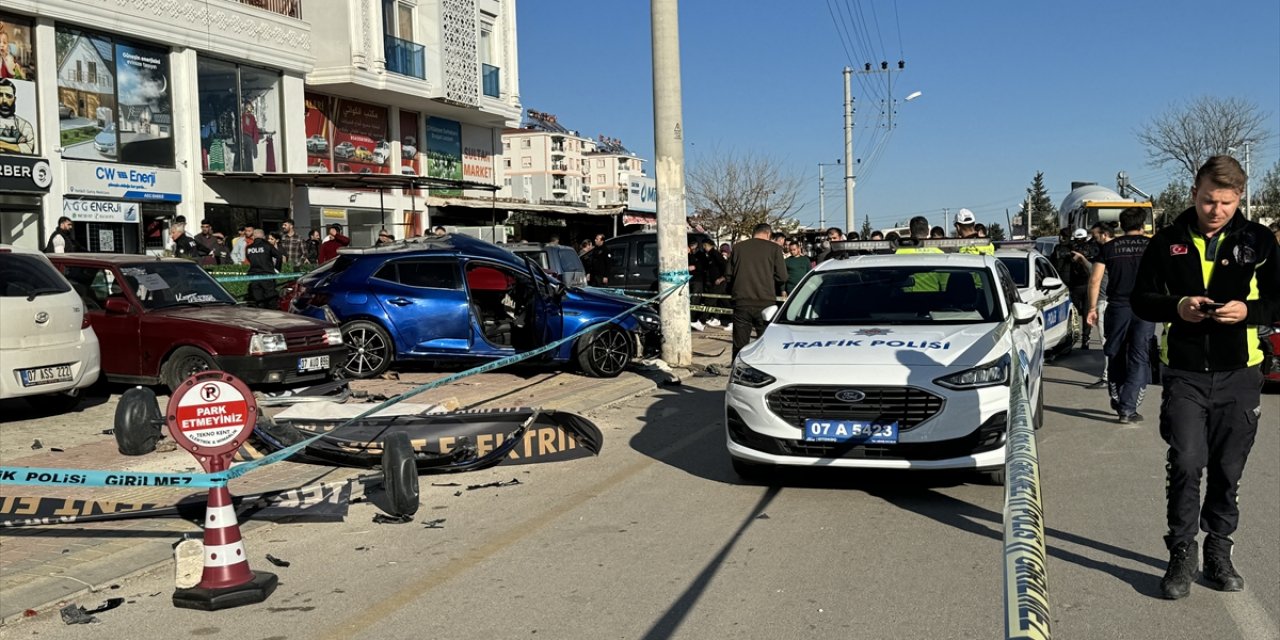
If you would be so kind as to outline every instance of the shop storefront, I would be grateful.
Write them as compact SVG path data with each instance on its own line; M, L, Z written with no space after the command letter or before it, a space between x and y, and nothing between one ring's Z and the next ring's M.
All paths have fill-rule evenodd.
M179 174L177 170L84 162L69 162L64 165L67 178L61 213L72 219L76 239L90 251L116 253L157 253L164 250L166 227L176 216L176 204L181 201Z
M0 244L9 244L31 249L43 248L41 221L42 217L41 196L48 191L52 180L49 164L43 159L39 158L0 154Z

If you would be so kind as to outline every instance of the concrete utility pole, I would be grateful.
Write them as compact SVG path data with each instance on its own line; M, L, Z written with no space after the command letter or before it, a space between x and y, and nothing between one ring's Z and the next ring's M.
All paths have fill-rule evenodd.
M678 0L651 0L655 152L655 172L657 192L657 219L660 274L684 273L688 268L686 195L685 191L678 16ZM660 308L663 339L662 357L671 366L687 366L692 363L689 287L684 286L664 300ZM673 283L663 280L659 284L660 291L669 288Z
M853 70L849 67L845 67L843 71L844 91L844 133L845 151L844 155L845 173L845 230L846 234L853 228L855 219L854 206L854 187L856 183L854 175L853 144L853 127L854 111L851 87L851 81Z

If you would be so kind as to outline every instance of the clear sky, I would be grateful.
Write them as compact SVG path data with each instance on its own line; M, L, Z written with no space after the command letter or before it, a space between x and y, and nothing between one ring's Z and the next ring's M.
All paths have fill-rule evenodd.
M966 2L905 0L683 0L680 11L684 128L688 163L723 149L767 154L806 178L800 221L815 227L818 221L817 163L843 158L843 66L905 59L905 71L893 74L891 90L884 74L857 76L853 85L856 102L855 157L863 160L855 190L858 227L867 214L878 228L920 213L941 224L943 208L969 207L985 222L1004 222L1005 207L1015 211L1036 171L1043 171L1055 206L1068 193L1072 181L1093 181L1114 188L1116 172L1127 171L1134 185L1155 195L1176 173L1151 167L1134 133L1147 120L1179 102L1204 94L1247 98L1267 111L1272 140L1253 148L1253 175L1259 178L1280 154L1280 1L1256 0L1215 4L1177 0L1041 2L1031 1ZM524 107L557 114L561 123L591 138L600 134L621 139L627 147L652 163L653 143L649 3L641 0L517 0L521 94ZM841 168L826 168L826 222L844 226ZM884 127L885 95L897 106L892 131ZM916 90L923 94L909 103L903 99Z

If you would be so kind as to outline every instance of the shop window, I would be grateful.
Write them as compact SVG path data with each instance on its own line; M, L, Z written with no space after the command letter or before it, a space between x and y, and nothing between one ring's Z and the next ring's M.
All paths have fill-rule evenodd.
M168 167L174 167L174 126L168 49L143 44L113 36L78 30L59 25L56 30L57 85L59 102L60 138L64 158Z
M269 173L283 170L282 154L284 145L280 133L280 73L201 57L198 62L198 76L201 128L202 168L206 171L231 171Z

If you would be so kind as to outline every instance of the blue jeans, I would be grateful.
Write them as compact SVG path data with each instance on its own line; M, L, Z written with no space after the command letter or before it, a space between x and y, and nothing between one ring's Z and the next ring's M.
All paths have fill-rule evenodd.
M1105 311L1105 325L1107 329L1105 337L1104 354L1107 359L1108 382L1112 408L1121 416L1134 414L1141 403L1151 375L1150 358L1150 344L1154 336L1155 324L1138 318L1127 303L1110 302Z

